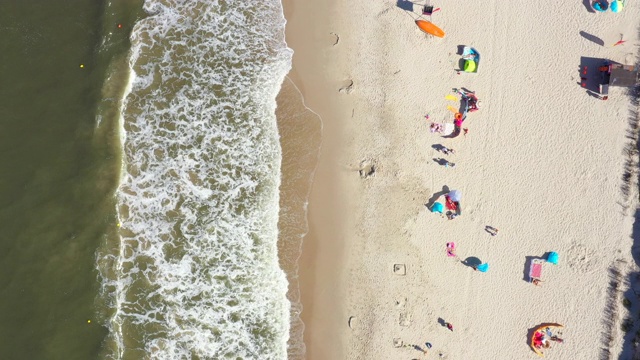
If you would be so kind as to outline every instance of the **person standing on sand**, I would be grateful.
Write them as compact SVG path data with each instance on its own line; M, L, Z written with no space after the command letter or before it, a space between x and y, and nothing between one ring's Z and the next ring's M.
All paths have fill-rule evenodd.
M452 333L453 331L453 325L451 323L447 322L445 324L448 330L449 329Z

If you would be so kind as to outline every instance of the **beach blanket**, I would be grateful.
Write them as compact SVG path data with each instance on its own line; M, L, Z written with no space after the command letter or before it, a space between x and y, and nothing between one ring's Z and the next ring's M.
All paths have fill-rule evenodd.
M542 260L538 259L533 259L531 265L529 274L530 280L531 282L535 279L539 279L541 278L542 266Z
M446 207L448 210L455 211L457 210L457 206L455 202L454 202L447 196L445 196L446 202Z
M446 248L447 256L450 257L454 257L456 256L455 251L455 244L454 242L450 242L446 244Z

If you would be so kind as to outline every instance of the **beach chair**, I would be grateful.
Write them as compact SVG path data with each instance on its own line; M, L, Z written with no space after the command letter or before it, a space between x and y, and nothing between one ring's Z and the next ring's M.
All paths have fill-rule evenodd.
M545 261L541 259L533 259L531 263L529 274L529 281L537 285L537 283L541 281L542 265Z
M422 15L430 17L434 13L440 10L440 8L436 8L427 1L425 5L423 5L422 11Z

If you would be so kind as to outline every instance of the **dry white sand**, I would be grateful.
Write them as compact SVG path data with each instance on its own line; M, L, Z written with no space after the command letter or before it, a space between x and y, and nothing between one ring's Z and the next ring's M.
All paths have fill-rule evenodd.
M578 85L581 57L607 58L622 63L636 63L640 5L630 0L622 13L591 14L581 1L552 2L520 1L516 2L453 0L432 3L441 9L431 19L447 33L445 39L429 38L413 24L422 10L417 3L388 1L340 1L330 10L330 30L339 36L339 43L322 49L326 56L324 66L340 106L336 118L324 117L324 122L340 122L344 143L342 153L333 152L328 169L344 169L334 179L341 180L349 215L342 236L315 234L317 244L339 241L347 248L335 287L337 312L346 318L315 325L308 321L306 339L314 338L308 359L329 359L320 347L341 347L345 359L402 359L425 358L418 350L394 347L394 339L423 347L426 341L434 345L426 358L467 359L519 359L536 358L527 343L531 327L552 321L565 324L564 341L546 352L552 359L596 359L608 348L614 354L620 353L624 338L619 326L625 310L619 310L607 326L608 311L621 302L620 292L610 292L610 268L620 269L622 278L635 267L630 252L637 194L634 174L629 193L624 193L625 148L635 141L626 137L636 131L628 122L635 115L626 89L612 88L608 102L594 98ZM482 109L469 115L464 124L469 134L446 140L429 132L425 114L437 121L454 121L446 106L460 104L445 99L453 87L474 90L482 102ZM463 215L451 221L429 212L424 205L445 187L462 191ZM472 45L482 54L478 74L456 74L458 45ZM550 251L559 252L560 264L544 264L541 287L527 282L527 262ZM455 241L460 259L473 256L491 264L488 273L480 273L445 255L445 243ZM315 288L305 307L329 311L326 288ZM445 157L457 165L445 169L433 160L444 156L432 147L438 143L457 150L455 155ZM362 180L356 170L364 162L375 165L375 175ZM323 222L311 199L312 228ZM406 276L393 274L394 263L406 265ZM492 238L484 229L487 224L499 228L499 235ZM327 286L320 274L313 274L314 286ZM310 263L331 261L331 254L324 253ZM453 333L439 324L439 318L454 324ZM600 334L610 326L613 338L610 343ZM340 94L336 90L353 80L353 86ZM322 342L323 333L342 340ZM612 47L623 33L626 44ZM602 39L604 47L584 37ZM315 198L333 196L330 190ZM336 226L330 220L323 226Z

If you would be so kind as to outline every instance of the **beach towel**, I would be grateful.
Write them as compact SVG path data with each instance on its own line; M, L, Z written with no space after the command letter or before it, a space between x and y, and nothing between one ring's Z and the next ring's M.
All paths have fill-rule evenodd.
M446 207L448 210L455 211L457 210L457 206L455 202L451 200L449 196L445 196L446 202Z
M538 281L541 277L542 267L542 261L539 259L533 259L531 265L530 271L529 273L530 281L533 281L533 279L538 279Z
M446 244L446 248L447 256L450 257L455 257L455 244L454 242L450 242Z

